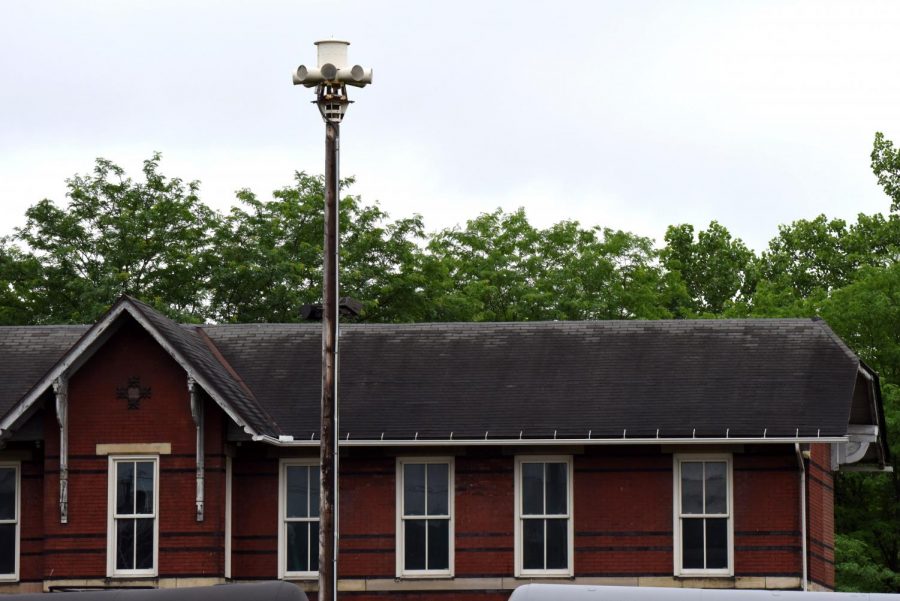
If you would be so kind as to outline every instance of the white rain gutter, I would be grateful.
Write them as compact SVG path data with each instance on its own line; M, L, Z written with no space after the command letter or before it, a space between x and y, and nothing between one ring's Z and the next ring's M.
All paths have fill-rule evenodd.
M803 454L799 443L795 443L795 450L800 470L800 505L801 527L802 551L802 591L808 592L808 580L807 576L808 570L807 561L807 527L806 504L806 469Z
M788 444L811 443L840 443L849 441L847 436L824 436L820 437L803 437L677 438L569 438L534 439L521 438L507 439L496 438L462 439L364 439L352 440L347 438L340 440L339 447L416 447L449 446L455 447L468 446L544 446L579 445L601 446L606 445L644 445L655 444L678 445L739 444ZM289 436L274 437L267 435L255 435L251 440L283 447L320 447L319 439L296 440Z

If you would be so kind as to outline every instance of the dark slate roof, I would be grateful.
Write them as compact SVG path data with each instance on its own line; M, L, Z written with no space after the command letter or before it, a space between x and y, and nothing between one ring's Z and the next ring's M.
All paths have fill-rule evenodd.
M22 398L28 393L73 344L88 330L89 326L81 325L72 325L66 326L52 325L50 326L10 326L0 327L0 415L4 415Z
M343 325L340 341L340 437L368 439L448 438L452 431L454 438L560 437L656 437L717 437L844 436L859 359L819 320L791 319L785 320L629 321L589 322L410 324L402 325ZM256 399L286 432L305 440L318 431L321 382L321 325L256 324L204 326L204 330L254 393Z
M713 320L369 325L343 324L340 341L340 394L341 438L359 439L536 438L680 438L845 436L859 360L821 320L791 319L785 320ZM306 440L318 435L321 388L321 324L179 325L140 301L125 297L120 302L157 332L168 347L180 355L213 396L223 401L257 433ZM34 387L89 328L84 326L0 328L0 410L4 415Z

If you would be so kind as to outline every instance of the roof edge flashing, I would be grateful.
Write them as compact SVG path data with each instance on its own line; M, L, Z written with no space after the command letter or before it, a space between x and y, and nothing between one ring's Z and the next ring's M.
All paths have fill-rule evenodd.
M638 445L711 445L773 444L818 443L845 443L849 440L847 436L824 436L820 437L791 437L671 438L563 438L529 439L515 438L471 439L341 439L338 447L418 447L441 446L453 447L472 446L555 446L578 445L593 446ZM280 447L320 447L320 439L298 440L294 439L288 440L288 436L255 435L252 440Z

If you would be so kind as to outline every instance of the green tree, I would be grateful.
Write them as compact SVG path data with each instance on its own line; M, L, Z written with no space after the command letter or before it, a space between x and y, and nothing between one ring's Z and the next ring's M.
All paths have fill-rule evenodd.
M160 155L156 154L143 165L144 181L136 182L126 176L121 168L106 159L97 159L93 174L76 176L66 181L68 205L63 209L47 198L26 210L26 224L16 231L15 240L27 245L27 252L7 252L10 269L19 273L16 287L17 301L31 313L26 321L34 323L81 323L94 321L121 294L135 294L176 318L199 321L204 315L203 284L206 278L204 257L208 249L209 233L216 219L215 214L198 200L198 182L186 183L177 178L168 179L158 171Z
M900 576L873 559L877 554L865 540L844 534L837 534L835 538L835 551L836 587L839 591L852 592L891 592L900 590Z
M811 220L798 220L789 225L779 226L779 234L769 242L768 249L762 253L757 264L762 296L754 298L752 314L773 316L771 300L780 297L781 307L795 307L804 305L805 300L826 298L833 291L852 283L864 266L888 266L896 262L900 254L900 216L891 213L887 218L880 214L870 215L859 214L856 223L848 225L843 219L829 219L823 214Z
M867 474L839 473L836 490L836 518L838 530L845 537L839 540L842 557L838 557L838 582L849 590L892 591L900 590L900 482L896 474ZM881 377L888 440L892 442L893 456L900 447L900 324L900 262L887 267L864 267L851 284L835 291L822 305L820 312L832 327Z
M294 185L276 190L271 201L263 202L247 189L237 193L240 203L218 224L212 241L216 250L210 277L211 315L217 320L227 322L297 322L302 304L321 302L322 287L324 179L297 172ZM358 196L345 196L340 203L341 258L340 273L340 294L356 298L364 303L364 318L370 321L404 321L413 319L422 312L416 291L421 283L417 272L421 253L416 242L424 236L419 216L393 221L376 205L364 205ZM352 185L352 180L345 180L344 186Z
M895 149L892 141L885 138L883 133L877 131L875 138L871 155L871 166L879 184L892 200L891 211L900 211L900 149Z
M21 251L9 238L0 239L0 325L19 325L37 323L36 316L41 315L45 306L44 289L42 278L42 266L35 256Z
M667 280L670 292L670 311L675 315L686 317L704 315L721 315L731 303L751 294L755 284L755 275L753 269L754 253L739 239L734 239L725 227L713 220L707 229L699 231L695 239L693 225L685 224L669 227L664 238L666 244L660 254L661 262L667 274Z
M662 286L658 268L653 265L655 254L650 240L619 231L597 228L583 229L575 221L564 221L542 230L530 224L523 210L510 213L496 212L483 214L461 227L442 230L431 237L425 262L426 272L431 276L424 291L433 312L430 319L456 321L504 321L519 320L656 318L668 315L658 302Z

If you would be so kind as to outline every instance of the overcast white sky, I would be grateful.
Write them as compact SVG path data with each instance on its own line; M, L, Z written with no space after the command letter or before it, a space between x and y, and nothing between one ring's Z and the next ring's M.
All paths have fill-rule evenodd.
M24 208L46 197L64 203L64 178L91 170L95 156L113 159L138 177L141 161L159 149L164 174L202 181L202 200L224 212L234 203L234 190L247 186L266 199L271 190L290 183L294 169L317 173L323 169L323 126L308 89L291 86L290 73L299 63L316 64L315 39L350 39L349 59L374 69L374 86L350 92L355 101L342 127L342 175L358 176L352 192L380 203L394 218L421 213L429 230L450 226L496 208L525 207L533 222L542 226L564 219L628 230L660 240L669 224L686 222L703 227L714 218L759 250L782 224L821 213L851 219L859 212L885 211L889 203L870 174L869 155L876 130L900 143L900 74L896 42L900 24L900 1L574 1L270 0L242 1L0 0L0 235L23 223Z

